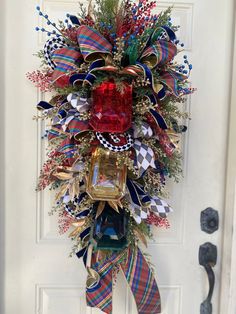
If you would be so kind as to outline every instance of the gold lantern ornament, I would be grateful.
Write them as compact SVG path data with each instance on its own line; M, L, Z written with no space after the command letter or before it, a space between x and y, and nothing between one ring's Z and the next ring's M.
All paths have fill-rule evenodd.
M90 170L88 177L87 184L87 192L93 200L112 201L117 201L122 198L125 194L126 182L127 169L125 165L118 166L117 161L117 153L111 151L102 147L98 147L92 154Z

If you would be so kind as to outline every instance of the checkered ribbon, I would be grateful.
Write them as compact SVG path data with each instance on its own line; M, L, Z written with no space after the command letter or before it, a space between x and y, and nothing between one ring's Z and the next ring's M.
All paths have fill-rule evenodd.
M144 220L148 218L148 208L140 206L138 206L131 201L130 200L129 208L131 211L133 217L137 224L139 224Z
M107 141L101 133L97 132L96 133L97 138L102 145L106 148L112 151L117 152L121 152L129 150L133 145L133 140L130 134L127 133L125 134L127 139L127 144L121 146L117 146L113 145Z
M156 168L155 165L155 156L153 150L145 144L141 143L140 141L136 139L134 142L133 148L135 149L136 155L136 162L139 169L139 173L141 177L147 169L151 166L151 167Z
M79 27L77 35L77 39L79 44L80 50L83 56L86 61L90 61L95 60L102 54L108 55L111 54L112 48L112 46L102 35L92 28L88 26L83 25Z
M153 132L150 126L145 122L144 122L140 125L133 124L133 135L135 139L136 137L136 139L141 137L146 138L151 138L153 134Z
M53 37L46 42L44 46L44 56L47 63L53 70L55 69L56 65L52 59L53 53L57 50L64 47L68 46L65 41L63 37Z
M136 182L131 180L128 177L126 182L128 194L127 195L129 202L129 207L133 215L133 217L138 224L139 224L143 221L141 220L147 219L149 212L150 211L154 213L156 215L163 218L166 218L169 213L173 211L172 209L165 200L163 200L156 196L151 196L146 193L141 185Z
M120 265L120 268L124 275L129 285L134 297L137 306L138 314L156 314L160 313L161 309L160 294L153 274L140 250L137 248L127 250L127 257L125 261L123 261L124 257L123 253L119 254L115 253L106 261L103 264L95 263L96 255L93 256L92 268L99 274L100 280L98 284L91 289L87 289L87 305L91 307L96 307L108 314L112 314L112 290L113 270L114 266Z
M89 109L91 105L88 101L88 99L86 98L81 97L80 93L72 93L67 96L68 103L69 101L73 108L77 109L77 111L82 113L83 112L87 112Z
M152 196L154 197L151 197L151 202L149 206L150 211L151 211L157 215L163 218L166 218L169 213L173 211L173 210L168 204L165 200L163 200L156 196Z

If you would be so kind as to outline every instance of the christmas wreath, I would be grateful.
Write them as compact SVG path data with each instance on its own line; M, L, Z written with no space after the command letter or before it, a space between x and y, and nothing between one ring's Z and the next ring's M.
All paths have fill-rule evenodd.
M49 151L39 177L38 190L42 190L49 186L56 191L56 204L52 211L59 213L59 226L61 234L70 230L69 237L74 241L73 252L78 258L82 258L88 273L86 288L87 305L97 307L108 314L112 312L112 284L117 272L122 271L133 293L137 305L138 313L160 313L161 308L159 291L153 272L140 247L141 242L147 246L147 238L151 237L152 225L159 227L170 227L166 216L173 210L164 199L166 194L165 190L166 178L171 177L177 180L181 173L181 153L179 147L180 135L188 129L180 121L187 118L187 114L181 110L181 106L185 101L186 95L192 93L188 79L192 66L185 55L180 63L174 61L176 55L182 53L184 45L175 37L179 27L172 24L170 8L159 14L152 13L157 1L141 0L137 1L95 0L95 5L90 1L87 9L82 4L78 16L67 14L67 19L57 25L37 6L38 12L50 29L36 27L36 31L41 31L49 36L42 51L37 54L42 59L42 68L26 75L42 93L50 92L52 96L50 101L41 100L37 106L39 112L35 119L47 119L49 125L44 136L48 138Z

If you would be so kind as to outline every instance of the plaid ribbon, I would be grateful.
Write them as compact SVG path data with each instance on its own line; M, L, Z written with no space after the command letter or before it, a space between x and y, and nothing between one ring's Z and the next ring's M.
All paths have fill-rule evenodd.
M85 132L89 131L90 127L89 126L88 121L80 120L80 118L78 117L74 117L70 122L68 125L68 130L70 134L74 136L75 139L78 139L81 134Z
M67 158L72 158L77 149L75 144L73 140L69 138L64 139L60 145L60 149L59 147L58 152L60 152L66 155Z
M188 78L184 75L180 73L178 73L174 71L168 70L170 71L166 71L162 73L161 72L160 78L161 82L162 82L170 88L173 93L177 96L179 95L178 86L178 81L183 81L187 79Z
M79 51L76 49L72 47L65 47L55 51L52 56L52 60L56 65L56 67L53 73L52 78L53 81L57 81L60 77L65 75L66 74L71 71L76 70L77 67L75 63L82 59L80 58L82 57Z
M100 54L111 54L112 48L112 46L102 35L92 28L88 26L83 25L79 27L77 35L77 39L79 44L80 50L83 56L86 61L89 61L97 59Z
M145 49L140 59L141 63L147 63L149 67L153 68L157 66L158 65L168 63L177 53L177 48L175 44L170 41L163 40L159 40L156 44L149 47Z
M101 264L96 262L96 254L93 254L91 268L95 270L99 274L100 278L99 284L91 289L88 287L86 293L87 305L91 307L96 307L108 314L112 314L112 294L113 276L114 266L118 266L122 262L124 257L124 253L118 255L115 253L107 260Z
M145 144L141 143L140 141L136 139L134 142L133 148L135 149L136 155L136 162L139 169L139 173L141 177L147 169L151 166L151 167L155 168L155 156L153 150Z
M157 314L161 312L161 304L160 295L156 281L153 274L139 248L133 250L129 249L128 254L127 263L122 265L122 270L125 276L133 294L136 302L137 308L139 314Z
M115 265L115 270L120 264L120 268L124 275L129 285L134 296L139 314L159 314L161 309L159 291L153 274L140 250L138 249L128 249L126 261L124 261L124 253L118 254L114 253L111 258L100 265L94 262L96 255L93 256L92 269L99 273L100 279L99 284L91 289L87 288L87 305L91 307L96 307L108 314L112 314L112 291L113 271Z

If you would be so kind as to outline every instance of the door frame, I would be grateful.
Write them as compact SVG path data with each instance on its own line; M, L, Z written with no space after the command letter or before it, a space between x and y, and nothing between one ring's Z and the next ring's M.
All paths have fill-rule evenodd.
M236 116L236 88L235 90L236 82L236 2L234 3L233 18L233 24L232 28L233 32L232 37L232 58L231 63L232 67L231 76L231 84L229 93L230 97L229 117L228 121L229 125L228 134L227 162L226 167L225 201L224 219L222 225L223 230L222 249L222 260L221 285L220 308L220 313L231 314L235 312L236 304L236 122L235 124Z
M4 296L5 288L4 290L5 284L4 280L5 272L4 274L5 254L4 256L5 248L5 144L5 84L5 58L4 60L6 50L5 39L6 41L5 30L5 0L2 0L0 6L1 10L0 11L0 31L1 29L0 36L0 67L1 71L0 72L0 106L1 110L0 119L0 147L1 145L0 154L0 168L1 166L0 175L0 313L4 313Z

